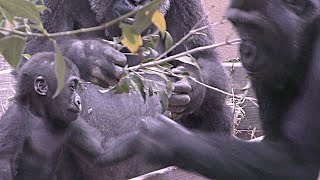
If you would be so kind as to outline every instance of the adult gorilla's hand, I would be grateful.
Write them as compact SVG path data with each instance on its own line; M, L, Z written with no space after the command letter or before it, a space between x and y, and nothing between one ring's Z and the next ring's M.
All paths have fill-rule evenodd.
M186 79L188 78L183 78L173 83L173 95L170 97L169 102L169 110L172 114L172 118L177 119L179 119L193 113L202 103L205 95L206 90L204 86L199 85L193 81ZM175 74L181 74L185 72L189 74L189 76L195 78L199 81L202 81L202 78L200 70L194 66L186 64L183 64L183 66L179 66L171 70Z
M163 115L158 115L155 117L150 117L146 118L142 125L142 129L139 135L139 151L145 156L148 161L166 166L173 165L174 159L181 154L183 154L185 144L187 147L190 143L188 140L190 139L189 136L193 136L193 133L192 133L182 126Z
M127 59L125 55L120 52L116 50L111 46L105 42L101 40L71 40L71 43L69 42L67 47L62 47L63 54L74 62L80 70L81 78L87 81L89 81L102 87L106 87L111 86L116 84L124 73L123 68L127 64Z

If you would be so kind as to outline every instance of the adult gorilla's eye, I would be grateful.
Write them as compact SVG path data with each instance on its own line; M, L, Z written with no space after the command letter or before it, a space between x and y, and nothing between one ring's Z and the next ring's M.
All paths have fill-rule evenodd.
M284 0L284 1L288 8L289 8L294 12L299 15L302 14L305 10L307 2L306 1L308 0Z

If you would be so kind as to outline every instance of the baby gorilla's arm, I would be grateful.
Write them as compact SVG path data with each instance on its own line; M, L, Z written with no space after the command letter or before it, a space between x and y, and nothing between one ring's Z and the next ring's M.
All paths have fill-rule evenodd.
M72 124L73 132L69 142L73 150L85 157L88 161L95 165L99 167L103 167L112 165L118 162L125 160L133 155L136 151L137 138L138 132L129 133L121 136L108 141L106 145L102 145L102 139L100 134L95 128L91 127L85 122L81 118Z

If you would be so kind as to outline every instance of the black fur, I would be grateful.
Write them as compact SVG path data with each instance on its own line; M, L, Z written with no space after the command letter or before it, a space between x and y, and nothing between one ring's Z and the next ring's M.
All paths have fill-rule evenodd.
M294 1L268 0L253 1L249 0L232 0L226 14L227 18L233 23L243 41L240 48L241 60L249 75L260 104L260 114L266 138L261 142L245 142L237 140L231 137L215 133L210 135L201 133L192 133L177 124L173 125L171 121L165 117L149 118L141 137L142 151L150 161L167 165L173 164L186 169L198 172L211 178L220 179L317 179L320 167L320 160L318 155L320 151L319 139L320 135L319 108L320 76L319 51L320 45L319 32L320 2L316 0L298 0Z
M138 94L127 94L115 95L112 91L101 95L97 86L90 84L82 95L84 100L83 105L84 109L80 115L91 125L99 129L105 137L111 138L137 129L141 120L160 111L159 98L150 96L145 104L143 100ZM105 30L82 34L57 38L58 43L64 54L76 64L80 70L81 78L101 86L106 86L116 83L122 72L121 68L127 63L133 65L132 60L129 56L127 60L123 54L116 51L100 39L109 39L118 35L120 31L117 25ZM231 130L231 111L225 104L226 96L211 90L207 90L202 86L184 81L175 80L174 86L182 85L182 91L170 99L170 110L180 112L178 122L189 128L212 132L224 132L229 134ZM99 25L136 8L129 0L80 0L76 1L54 0L45 0L45 5L52 9L42 16L43 23L48 32L57 32L95 26ZM176 42L185 35L205 14L200 1L196 0L167 0L162 3L160 9L162 13L166 14L167 27ZM69 163L75 159L81 159L81 157L71 157L63 163L61 170L63 174L74 177L78 176L87 179L111 179L120 179L134 176L146 172L144 164L139 157L109 169L95 169L83 162L78 163L83 167L81 171L72 173L71 169L78 169L75 164ZM194 54L201 68L201 71L182 63L174 63L175 67L187 70L189 74L210 85L224 90L228 90L228 79L213 49ZM211 29L203 30L206 35L197 35L177 48L170 54L175 54L189 49L214 43ZM53 47L46 39L33 37L27 43L26 53L32 54L42 51L52 51ZM200 26L209 25L208 20L204 19ZM159 44L159 51L163 53L163 44ZM178 108L172 105L178 103ZM68 163L70 168L64 168ZM190 84L193 90L189 90ZM150 1L140 1L145 3Z
M65 87L57 97L52 98L57 87L57 82L54 73L54 53L40 53L33 56L21 69L18 77L17 92L14 98L14 102L2 117L0 127L0 179L7 180L13 179L22 180L48 180L62 179L63 174L59 174L60 163L66 155L66 151L70 155L79 154L95 167L103 167L108 166L132 156L135 151L135 141L137 133L133 133L122 136L111 142L103 143L99 132L95 129L89 126L84 120L79 117L81 109L81 99L77 92L79 79L77 68L67 60L67 67L65 81Z

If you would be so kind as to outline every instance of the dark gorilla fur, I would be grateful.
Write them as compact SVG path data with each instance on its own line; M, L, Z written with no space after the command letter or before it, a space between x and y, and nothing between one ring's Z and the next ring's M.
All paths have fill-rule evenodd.
M57 86L57 82L54 72L54 53L37 53L21 68L16 89L17 90L13 103L2 117L0 127L0 180L7 180L15 179L20 180L55 180L64 178L57 170L60 166L61 160L66 154L79 154L95 167L106 167L132 156L135 151L136 138L137 134L135 132L118 137L115 141L104 144L98 130L91 127L80 117L81 105L81 98L78 94L79 80L79 74L77 69L71 62L66 59L67 65L65 80L65 86L57 97L53 98Z
M253 87L258 97L265 138L262 142L244 142L236 139L215 133L209 136L202 133L198 134L189 132L181 126L162 116L157 119L149 118L141 137L142 151L150 161L167 165L175 165L189 170L196 171L208 177L216 179L317 179L320 167L320 145L319 141L320 135L320 110L320 60L320 37L319 32L320 4L319 0L261 0L257 1L247 0L232 0L226 14L227 18L233 23L243 41L240 48L241 60L250 76Z
M154 116L154 112L161 112L158 97L148 98L146 104L138 94L126 94L116 95L112 92L101 94L96 85L89 84L82 95L84 100L81 116L91 125L99 129L105 137L112 138L137 129L141 120L148 116ZM116 51L100 39L110 39L114 36L118 36L120 31L117 25L104 30L71 36L60 37L56 39L65 56L74 62L80 70L81 78L101 86L113 85L123 73L120 67L127 65L135 65L134 61L128 57L128 59L121 53ZM186 127L209 132L221 132L229 134L231 129L231 111L225 104L226 96L193 83L187 83L176 79L174 85L179 92L170 98L170 110L175 112L179 115L178 122ZM50 10L45 12L41 17L45 28L49 32L58 32L96 26L137 8L136 4L143 5L151 0L79 0L75 1L57 0L44 0L45 4ZM59 171L68 178L77 179L121 179L138 175L147 171L143 162L137 157L109 169L99 169L93 168L80 156L69 155L61 165ZM190 31L192 27L202 19L205 14L200 0L166 0L161 5L161 12L166 15L167 29L176 42ZM201 68L201 71L182 63L172 63L177 68L188 71L190 75L207 84L228 91L228 79L213 49L194 54ZM214 43L211 29L203 30L206 36L197 35L174 50L171 55L193 48ZM32 54L42 51L53 51L53 45L44 38L32 37L27 44L26 53ZM164 51L164 46L161 42L157 49L160 53ZM209 25L208 20L204 19L200 26Z

